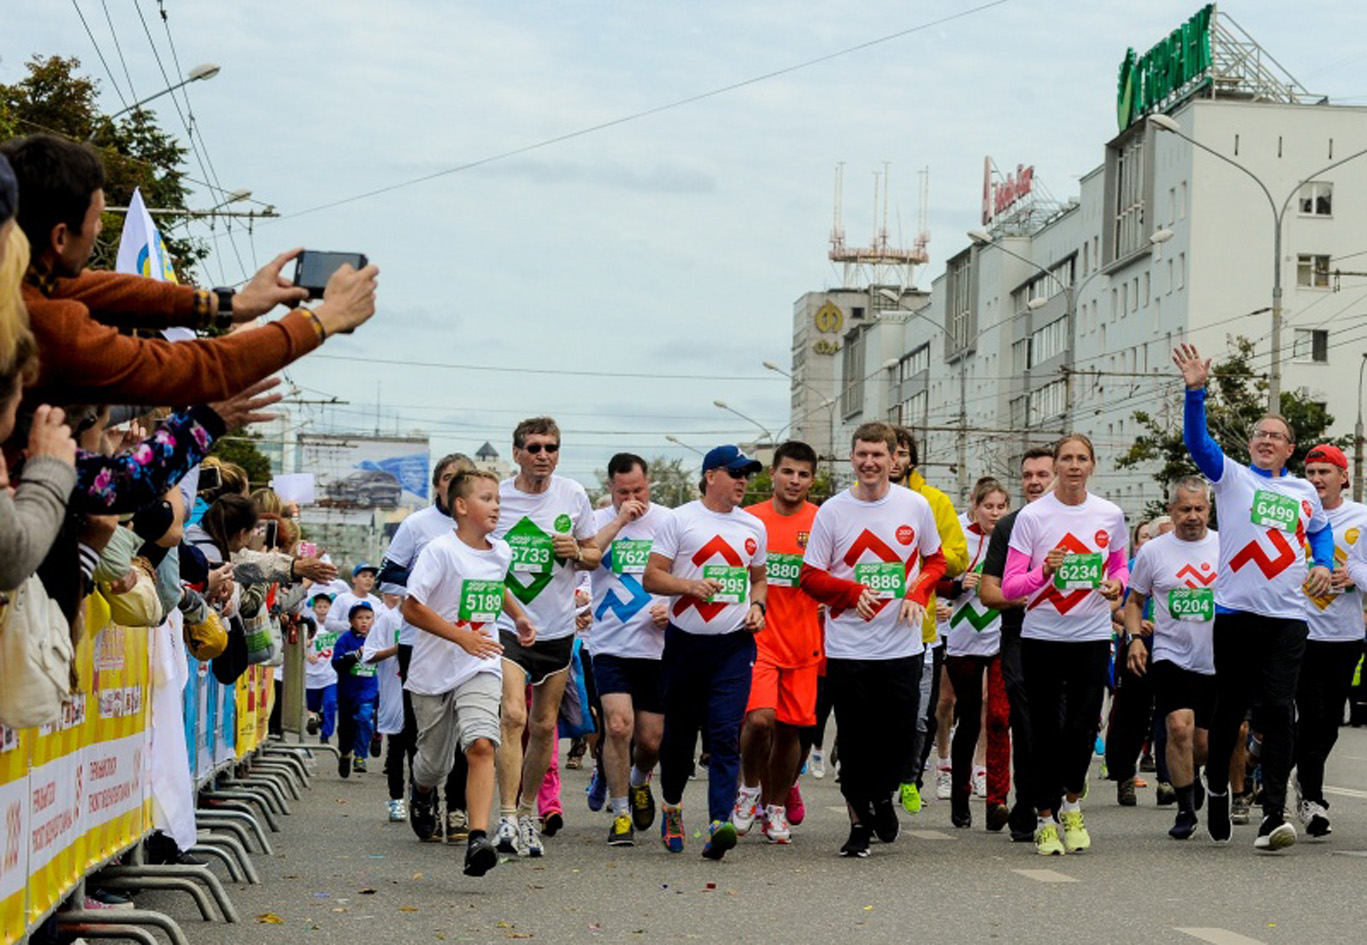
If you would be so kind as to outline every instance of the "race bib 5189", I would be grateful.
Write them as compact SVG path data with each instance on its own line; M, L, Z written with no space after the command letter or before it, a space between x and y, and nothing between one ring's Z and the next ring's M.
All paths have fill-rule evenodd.
M501 581L467 579L462 582L460 596L458 613L460 620L475 623L486 623L495 621L502 612L503 606L505 583Z

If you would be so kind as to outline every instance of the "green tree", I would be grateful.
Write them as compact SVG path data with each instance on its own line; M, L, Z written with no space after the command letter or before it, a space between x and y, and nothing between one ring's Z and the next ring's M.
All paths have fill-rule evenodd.
M224 461L234 463L242 467L246 472L252 488L268 486L272 477L271 460L257 448L256 442L261 439L260 435L252 432L247 428L239 428L229 431L213 445L210 454L218 457Z
M1254 345L1248 338L1234 337L1230 354L1214 363L1206 401L1207 423L1212 436L1230 457L1240 463L1249 463L1248 438L1259 419L1264 415L1267 401L1267 379L1252 368ZM1166 491L1170 483L1184 475L1200 474L1184 443L1181 423L1182 404L1179 385L1178 397L1169 399L1159 416L1140 410L1132 414L1143 430L1115 465L1120 468L1155 467L1154 478ZM1334 420L1322 403L1314 402L1296 392L1282 390L1279 411L1289 422L1298 444L1289 465L1292 473L1302 474L1305 454L1314 445L1327 441L1344 447L1351 443L1351 436L1326 438L1326 432ZM1166 513L1166 502L1160 498L1149 502L1145 514L1160 515Z
M74 58L36 56L26 64L28 74L13 85L0 84L0 140L35 133L47 133L89 143L102 159L106 174L105 198L110 206L127 206L136 187L149 207L186 208L188 194L183 166L186 151L175 138L158 127L155 112L140 109L115 120L100 111L97 104L98 82L80 73L80 61ZM180 282L190 281L193 267L208 256L208 246L178 229L188 218L174 214L160 215L156 219ZM91 269L114 269L124 214L105 213L102 232L92 256Z
M698 476L692 465L679 458L668 459L661 456L646 459L650 470L652 502L670 508L684 504L698 497L697 485ZM595 474L599 486L588 490L591 498L595 503L610 493L606 469L596 469Z

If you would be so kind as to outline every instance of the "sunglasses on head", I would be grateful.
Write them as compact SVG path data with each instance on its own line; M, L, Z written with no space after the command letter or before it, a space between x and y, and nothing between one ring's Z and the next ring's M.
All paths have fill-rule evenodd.
M527 452L534 455L544 451L548 453L556 453L559 449L559 443L554 443L544 444L538 443L534 443L522 447Z

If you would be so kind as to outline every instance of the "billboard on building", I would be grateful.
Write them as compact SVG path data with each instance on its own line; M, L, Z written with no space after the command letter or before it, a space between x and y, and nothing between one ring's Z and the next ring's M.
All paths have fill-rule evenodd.
M316 486L316 505L320 507L353 510L412 508L424 506L430 502L430 442L424 437L392 437L357 435L301 434L298 439L298 470L314 473Z

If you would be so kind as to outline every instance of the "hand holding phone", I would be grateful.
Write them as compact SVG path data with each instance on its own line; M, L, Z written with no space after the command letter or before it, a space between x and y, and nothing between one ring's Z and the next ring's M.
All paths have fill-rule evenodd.
M307 289L309 299L321 299L332 275L344 264L350 265L355 270L365 269L368 259L363 253L329 252L305 250L298 255L294 282L294 286Z

